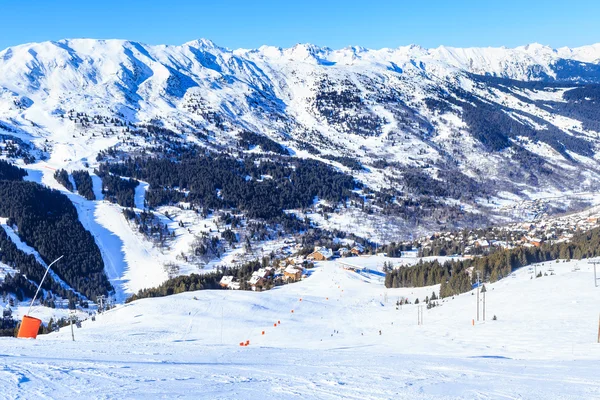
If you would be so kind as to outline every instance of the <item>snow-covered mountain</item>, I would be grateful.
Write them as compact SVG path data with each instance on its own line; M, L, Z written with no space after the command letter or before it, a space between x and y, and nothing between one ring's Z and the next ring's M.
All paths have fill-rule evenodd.
M82 160L93 162L95 153L112 145L124 146L115 122L157 124L181 134L188 140L200 141L197 132L210 133L216 142L232 145L237 133L245 129L269 137L304 157L347 156L357 159L370 170L354 174L367 184L384 188L386 169L373 164L378 160L409 166L432 166L434 179L441 164L454 163L465 175L482 180L493 178L518 185L522 183L503 175L501 164L514 164L514 144L541 157L540 163L550 169L577 166L597 168L593 156L596 147L598 95L595 88L589 94L573 89L580 83L600 83L600 44L572 49L554 49L537 44L514 48L448 48L426 49L416 46L376 50L353 47L335 50L302 44L286 49L265 46L254 50L226 50L205 39L178 46L150 46L128 41L80 39L28 44L0 51L0 129L47 150L49 158L70 167ZM553 187L577 189L578 181L551 182ZM586 184L596 180L594 173L579 180ZM520 133L512 124L523 126Z
M151 46L131 41L79 39L27 44L0 51L0 138L3 157L22 164L29 163L30 179L60 189L52 174L58 169L93 171L102 162L112 163L134 155L171 157L190 144L238 159L245 155L282 162L280 158L317 160L357 179L357 201L336 205L318 198L313 206L287 210L324 228L351 232L383 242L439 230L527 217L529 212L513 205L525 199L552 198L561 211L579 204L578 194L595 192L600 185L597 150L600 143L600 45L555 49L536 44L515 48L425 48L414 46L375 50L353 47L336 50L309 45L229 50L204 39L177 46ZM121 232L126 224L118 208L97 205L103 188L92 172L96 202L70 194L85 227L95 235L113 282L130 273L130 292L163 281L168 273L161 268L188 249L201 225L212 233L211 223L183 207L159 208L156 221L170 224L179 239L169 251L149 248L132 257L130 250L144 248L130 232ZM136 189L136 207L143 209L146 185ZM136 264L155 263L153 274L146 269L139 273L131 269ZM267 175L245 178L257 182L273 178ZM114 246L120 246L125 254L114 256ZM111 218L98 214L109 209Z
M514 48L425 48L414 46L375 50L353 47L336 50L309 45L229 50L204 39L177 46L150 46L130 41L77 39L20 45L0 51L0 156L26 171L0 161L1 280L3 292L1 307L13 300L17 317L25 313L51 255L68 254L48 278L33 312L47 321L67 315L66 304L77 301L80 315L104 293L120 304L131 295L179 276L213 271L259 258L273 263L316 244L349 248L359 243L371 246L441 230L536 218L544 214L600 204L600 164L600 45L554 49L537 44ZM575 398L593 398L600 391L590 372L598 365L596 291L592 267L583 261L547 262L523 268L488 286L488 322L476 323L473 291L439 300L439 306L423 309L424 300L441 286L383 288L384 264L416 262L378 256L354 258L365 267L360 274L339 267L336 261L319 262L302 281L264 292L206 290L125 304L85 322L72 343L70 329L32 341L10 342L0 383L0 392L18 396L34 389L41 393L93 392L96 397L119 392L188 395L200 390L227 397L326 397L347 396L416 398L493 396L547 398L566 393ZM597 223L596 209L580 213L577 219ZM260 359L259 373L248 374L248 366ZM415 312L426 315L424 324L415 324ZM86 354L91 363L64 354ZM509 377L515 384L508 388L498 376ZM401 298L420 303L397 307ZM537 373L513 375L515 367ZM50 354L40 359L40 347Z

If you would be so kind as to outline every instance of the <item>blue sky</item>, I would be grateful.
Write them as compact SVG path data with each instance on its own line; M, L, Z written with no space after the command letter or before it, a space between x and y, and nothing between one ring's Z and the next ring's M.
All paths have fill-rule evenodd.
M555 47L584 45L600 42L600 1L472 0L389 1L385 0L358 1L348 0L257 1L147 0L143 1L133 0L74 1L70 0L0 0L0 49L27 42L79 37L129 39L151 44L179 44L199 38L208 38L220 45L231 48L251 48L266 44L285 47L307 42L334 48L357 45L373 48L394 47L415 43L425 47L450 46L516 46L533 42L537 42Z

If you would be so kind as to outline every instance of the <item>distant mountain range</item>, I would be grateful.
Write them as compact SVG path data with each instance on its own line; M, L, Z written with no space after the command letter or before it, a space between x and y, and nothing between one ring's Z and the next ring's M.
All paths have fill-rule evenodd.
M14 139L4 154L31 162L42 159L55 168L92 170L100 161L115 162L142 152L164 157L165 142L196 146L223 153L308 158L321 161L356 179L378 198L401 207L423 206L424 198L435 203L434 209L453 207L460 212L435 214L435 225L426 213L411 220L395 221L400 237L413 228L422 231L484 223L480 216L498 216L504 203L547 195L595 191L600 186L600 167L597 160L600 129L600 45L554 49L537 43L515 48L424 48L414 45L377 51L354 46L336 50L304 44L285 49L267 46L256 49L228 50L204 38L178 46L151 46L131 41L77 39L27 44L0 51L0 133L4 139ZM373 204L372 216L391 215L382 204ZM145 135L129 135L132 130Z

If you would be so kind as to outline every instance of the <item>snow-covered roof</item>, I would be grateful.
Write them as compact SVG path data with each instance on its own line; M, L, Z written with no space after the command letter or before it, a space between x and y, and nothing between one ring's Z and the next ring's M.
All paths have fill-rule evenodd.
M324 247L316 247L315 250L315 252L317 252L324 256L327 259L333 257L333 252L331 249Z
M233 282L234 276L223 276L220 281L220 284L223 285L228 286Z
M300 271L302 270L293 266L289 266L285 269L285 273L286 272L290 274L295 274L303 271Z
M269 273L266 268L260 268L260 269L256 271L251 275L254 276L258 276L263 278L269 274Z

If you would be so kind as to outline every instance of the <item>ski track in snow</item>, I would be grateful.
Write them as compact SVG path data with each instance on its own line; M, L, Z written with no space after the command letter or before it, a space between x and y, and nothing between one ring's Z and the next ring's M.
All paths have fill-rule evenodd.
M48 266L37 251L22 241L15 231L8 225L4 219L0 218L0 220L4 220L0 224L0 225L5 231L10 239L16 246L16 247L22 251L26 254L33 255L38 263L44 268L47 268ZM56 272L51 269L48 272L48 273L54 281L64 289L72 292L84 298L84 296L69 286L65 281L60 278Z
M152 248L152 244L135 235L122 214L121 207L103 200L101 179L92 174L93 188L97 201L90 201L77 194L68 191L54 179L53 174L55 169L42 162L28 166L26 179L36 182L48 187L59 190L69 198L77 210L80 221L86 230L92 233L101 252L105 265L105 271L111 283L115 289L115 300L122 303L127 297L143 288L157 286L167 278L162 266L162 260L156 258ZM141 183L142 190L136 190L137 197L141 197L142 207L146 184Z
M146 207L145 206L145 195L149 185L148 183L142 182L140 181L138 186L135 188L134 203L136 208L143 211Z
M428 357L364 352L358 354L353 350L332 350L323 352L299 350L253 349L234 351L230 348L196 348L192 345L166 346L159 349L145 348L145 353L137 353L119 345L122 356L114 360L104 349L91 346L85 349L68 342L62 342L56 347L67 353L78 354L77 358L56 356L40 357L33 353L37 346L19 346L20 355L5 355L0 357L0 391L10 398L27 398L34 392L37 398L229 398L262 399L314 398L329 399L430 399L434 398L497 399L591 399L600 397L600 384L594 375L598 362L560 362L550 366L542 362L497 359Z
M396 297L423 298L437 287L386 289L379 283L339 267L335 262L321 262L304 281L261 293L242 291L200 291L133 302L99 315L96 321L85 321L72 342L69 328L34 341L0 337L0 397L13 398L211 398L272 399L305 398L338 399L600 399L600 345L596 344L598 289L592 285L592 270L586 262L539 263L537 269L549 274L535 280L527 267L487 288L487 322L470 325L475 313L475 297L470 292L441 302L439 307L424 311L424 325L416 325L417 306L413 304L396 311ZM239 347L239 341L250 340L251 346ZM490 321L491 315L498 315L498 321Z

